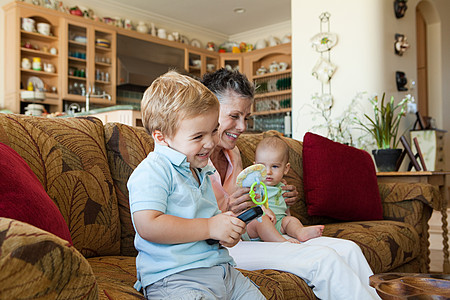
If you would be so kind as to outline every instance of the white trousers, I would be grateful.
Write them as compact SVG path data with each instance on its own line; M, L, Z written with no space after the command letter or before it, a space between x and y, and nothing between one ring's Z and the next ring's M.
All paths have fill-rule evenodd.
M369 286L369 277L373 274L360 248L354 242L342 239L323 237L317 237L301 244L295 244L287 242L282 243L241 241L232 248L227 248L237 264L237 268L248 270L273 269L292 273L302 278L312 288L315 295L319 298L325 300L331 299L358 300L380 299L375 290Z

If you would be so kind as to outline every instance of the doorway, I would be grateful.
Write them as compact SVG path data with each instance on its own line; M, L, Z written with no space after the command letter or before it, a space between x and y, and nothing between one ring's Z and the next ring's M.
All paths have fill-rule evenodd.
M429 0L421 0L416 7L417 67L418 110L422 116L428 116L435 119L437 128L443 128L444 123L443 114L442 76L442 60L441 21L437 10L433 2Z
M428 80L427 57L427 28L425 20L421 11L418 6L416 9L416 33L417 55L417 81L418 111L424 116L428 116Z

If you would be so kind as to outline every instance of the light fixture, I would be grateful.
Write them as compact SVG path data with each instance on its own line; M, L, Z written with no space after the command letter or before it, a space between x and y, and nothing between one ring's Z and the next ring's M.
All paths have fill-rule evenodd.
M233 11L238 14L242 14L246 12L246 9L244 8L235 8Z

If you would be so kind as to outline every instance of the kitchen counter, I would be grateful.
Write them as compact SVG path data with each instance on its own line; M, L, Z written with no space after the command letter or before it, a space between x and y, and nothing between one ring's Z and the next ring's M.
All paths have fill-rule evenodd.
M142 119L139 105L117 105L113 106L93 109L87 112L75 113L73 116L93 116L99 118L104 124L110 122L117 122L133 126L142 126Z
M140 106L138 105L114 105L116 106L112 106L100 108L91 109L91 110L87 112L83 112L75 113L74 116L82 116L95 114L108 112L113 111L121 110L125 110L140 111Z

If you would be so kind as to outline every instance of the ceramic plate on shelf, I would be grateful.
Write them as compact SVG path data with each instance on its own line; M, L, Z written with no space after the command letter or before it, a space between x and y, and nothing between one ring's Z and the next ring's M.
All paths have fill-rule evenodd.
M202 48L201 42L199 40L195 39L193 39L190 44L195 47Z
M276 92L278 90L277 87L277 79L270 79L267 83L267 88L268 92Z
M188 38L186 36L182 35L180 37L180 42L184 44L188 44L189 46L190 42Z
M75 36L74 39L75 42L84 43L88 42L87 41L87 40L86 36Z
M34 76L30 76L28 80L27 85L28 86L30 82L32 83L35 91L40 91L44 89L44 84L42 80L38 77Z

